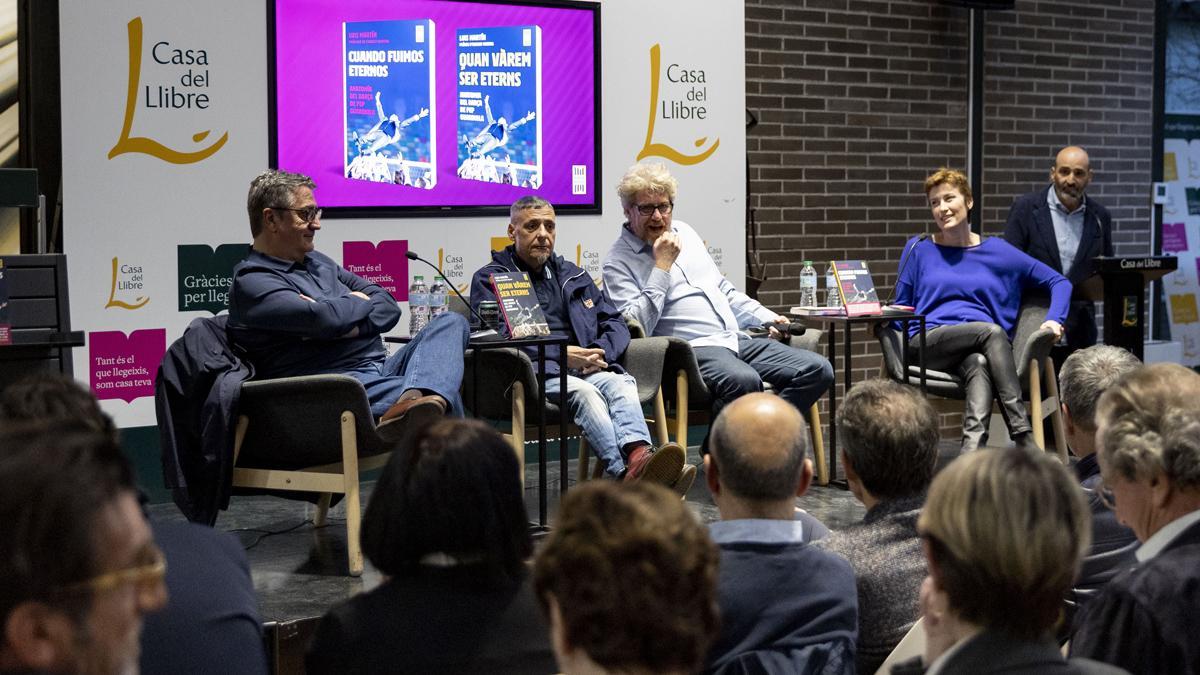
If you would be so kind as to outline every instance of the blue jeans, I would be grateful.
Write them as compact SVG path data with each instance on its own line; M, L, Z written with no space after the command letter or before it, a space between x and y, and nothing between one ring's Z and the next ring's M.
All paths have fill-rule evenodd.
M779 396L804 413L828 390L834 379L833 368L825 358L816 353L787 346L773 339L763 338L753 339L743 335L739 339L739 353L717 346L694 348L700 372L711 394L711 412L714 419L724 406L744 394L763 390L762 381L769 382Z
M638 398L636 381L631 375L602 371L582 377L567 376L567 400L574 420L605 466L605 472L609 477L618 478L626 467L620 449L634 442L650 444L650 436ZM545 386L547 397L561 402L559 377L548 377Z
M366 390L372 414L377 418L383 415L406 389L418 389L438 394L449 403L451 413L457 416L464 415L463 405L459 391L464 371L463 358L469 339L469 324L461 315L447 312L436 317L410 342L399 349L385 360L345 373L360 381Z

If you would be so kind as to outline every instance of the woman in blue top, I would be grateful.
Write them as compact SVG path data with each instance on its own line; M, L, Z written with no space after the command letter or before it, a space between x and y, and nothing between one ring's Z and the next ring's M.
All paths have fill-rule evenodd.
M1012 439L1020 446L1033 447L1031 429L1016 371L1011 342L1023 293L1037 289L1050 294L1050 306L1043 326L1061 338L1072 285L1061 275L997 237L985 239L971 232L968 214L973 202L968 179L962 172L943 168L929 176L923 184L938 231L931 237L915 237L907 242L896 289L896 304L910 305L927 317L926 367L958 374L965 380L966 400L963 424L963 451L973 450L985 444L993 394L1000 407ZM910 358L916 358L916 344L910 344Z

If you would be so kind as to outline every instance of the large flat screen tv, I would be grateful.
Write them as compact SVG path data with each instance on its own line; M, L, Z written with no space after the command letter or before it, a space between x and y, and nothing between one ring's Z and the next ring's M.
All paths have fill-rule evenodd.
M309 174L317 184L316 197L328 216L491 215L504 211L517 198L531 193L549 200L559 212L600 213L599 2L500 2L492 0L270 0L270 152L273 167Z

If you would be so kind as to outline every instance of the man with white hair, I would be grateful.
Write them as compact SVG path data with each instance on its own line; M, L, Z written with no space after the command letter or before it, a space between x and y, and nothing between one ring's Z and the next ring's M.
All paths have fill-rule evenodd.
M1200 673L1200 644L1194 628L1200 620L1200 374L1177 364L1154 364L1128 373L1102 396L1097 407L1099 462L1103 479L1101 495L1115 511L1119 521L1131 527L1142 544L1136 553L1138 565L1113 579L1085 610L1071 645L1071 653L1120 666L1134 673L1170 673L1181 675Z
M617 188L626 220L603 265L603 280L613 302L622 312L640 322L649 335L681 337L691 342L702 377L713 395L712 413L714 418L724 406L743 394L763 390L763 381L769 382L782 398L804 412L826 391L834 379L830 362L813 352L785 347L780 341L790 320L737 290L720 272L700 235L686 223L672 220L678 184L663 164L636 164L628 170ZM769 325L770 339L751 339L742 329Z

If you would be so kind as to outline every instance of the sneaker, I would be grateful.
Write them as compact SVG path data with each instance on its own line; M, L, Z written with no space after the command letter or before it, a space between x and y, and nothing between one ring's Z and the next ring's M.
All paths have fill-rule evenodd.
M695 465L685 464L675 481L670 487L684 500L687 494L694 482L697 474L697 469Z
M671 487L679 477L685 463L686 454L682 447L674 443L667 443L657 450L647 445L642 446L632 451L627 462L628 469L625 476L624 481L645 480L666 486Z

